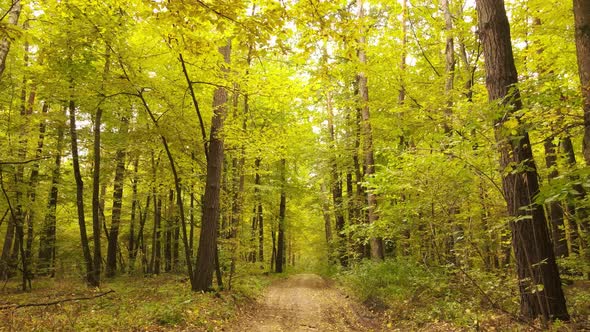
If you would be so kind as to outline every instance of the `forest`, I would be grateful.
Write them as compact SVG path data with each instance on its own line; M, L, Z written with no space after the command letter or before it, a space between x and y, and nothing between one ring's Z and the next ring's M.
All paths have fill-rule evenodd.
M233 331L574 331L590 329L590 0L0 0L0 330Z

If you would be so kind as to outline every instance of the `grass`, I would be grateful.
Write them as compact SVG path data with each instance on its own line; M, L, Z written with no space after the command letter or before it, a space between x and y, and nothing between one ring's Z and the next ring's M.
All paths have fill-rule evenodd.
M387 260L383 262L365 261L354 266L349 270L341 271L336 277L340 284L360 302L362 302L382 318L385 329L432 331L461 331L465 330L502 331L525 331L534 330L541 325L537 322L531 322L536 327L516 321L518 314L518 296L517 283L514 277L503 277L490 273L474 270L468 273L446 268L428 268L418 263L407 260ZM564 287L572 320L568 325L558 322L549 327L556 331L576 331L589 328L590 308L590 283L586 281L577 281L574 285ZM489 300L493 301L501 310L493 307Z
M32 292L24 293L18 291L18 282L9 281L0 293L2 298L0 305L49 302L64 299L91 296L111 289L116 292L90 300L68 302L47 306L0 310L0 330L5 331L165 331L185 330L212 331L220 330L237 315L239 308L258 296L267 282L263 275L246 276L234 279L234 290L214 293L194 293L183 275L165 274L159 276L150 277L124 276L105 281L100 290L87 288L79 279L62 279L38 278L34 281L34 288Z

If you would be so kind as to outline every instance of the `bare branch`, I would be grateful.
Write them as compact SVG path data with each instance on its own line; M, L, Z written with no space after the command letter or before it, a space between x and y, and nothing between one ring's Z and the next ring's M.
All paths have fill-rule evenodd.
M109 291L91 296L72 298L63 299L49 302L39 303L35 303L13 304L0 306L0 310L12 309L16 309L25 307L29 307L48 306L55 305L67 302L86 300L89 300L105 296L111 293L114 293L115 291L111 289Z

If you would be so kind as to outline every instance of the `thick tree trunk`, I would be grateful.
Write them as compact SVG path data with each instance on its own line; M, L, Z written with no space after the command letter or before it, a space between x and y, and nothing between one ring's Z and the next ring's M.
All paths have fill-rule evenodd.
M213 101L214 114L211 127L205 191L204 201L203 203L204 207L200 237L196 263L195 278L195 282L192 286L192 291L203 291L210 290L212 286L213 272L215 268L215 259L217 248L217 226L219 218L220 206L220 191L224 154L224 140L222 135L222 131L226 112L226 105L228 98L228 94L225 88L220 87L215 90ZM227 45L218 49L224 58L226 64L230 64L231 41Z
M84 188L79 161L76 125L76 120L75 116L76 110L75 102L70 99L69 106L70 132L73 170L76 183L76 198L79 229L80 229L81 245L86 266L86 278L89 285L96 287L100 286L100 279L97 279L93 270L94 266L89 246L85 220L84 207Z
M281 189L279 209L278 229L277 244L276 258L275 267L275 272L280 273L284 272L286 254L285 231L286 205L286 160L282 159L280 162L281 182Z
M509 215L514 218L511 222L512 240L516 261L521 299L521 314L530 318L541 317L545 320L555 319L568 320L569 316L566 307L559 274L545 219L543 208L534 202L534 197L539 191L538 178L528 133L521 125L514 136L504 125L508 119L515 119L509 115L523 108L519 93L515 86L518 80L512 52L509 24L503 1L491 0L476 0L480 35L483 45L487 77L486 82L490 102L501 102L502 111L494 123L496 140L500 154L500 168L502 172L504 195L508 208Z
M11 5L13 5L9 8L8 17L8 22L7 22L9 26L17 26L22 7L21 0L13 0ZM6 66L6 61L10 48L10 37L4 37L0 43L0 81Z
M121 117L121 124L119 132L121 136L121 146L116 150L115 161L116 165L114 182L113 195L112 215L108 241L107 251L106 274L107 277L114 277L116 273L116 263L118 248L118 240L122 206L125 171L125 167L126 151L128 126L129 120L125 117ZM135 195L136 197L137 186L138 185L134 184ZM133 239L133 234L131 234L129 239ZM128 249L132 252L133 248ZM131 213L134 214L135 210Z
M584 99L583 107L584 111L584 128L583 153L586 165L590 165L590 2L586 0L573 0L573 6L575 21L575 38L577 54L577 59L579 75L581 86L582 95Z
M10 216L7 223L7 227L4 239L3 248L2 253L0 259L0 279L5 280L12 276L13 264L11 257L11 251L13 243L15 236L15 219L11 216Z
M369 178L373 176L375 172L373 145L372 129L370 121L369 102L367 79L366 73L360 71L357 76L361 109L362 130L364 159L365 177ZM368 223L372 224L376 223L378 219L378 215L376 210L377 206L377 196L372 190L366 190L367 198ZM369 242L370 244L370 254L372 259L382 260L384 256L383 239L375 235L371 235ZM360 33L358 55L361 66L365 66L367 62L366 54L364 49L367 45L363 27L360 27ZM362 24L364 16L363 0L357 0L358 12L358 17Z

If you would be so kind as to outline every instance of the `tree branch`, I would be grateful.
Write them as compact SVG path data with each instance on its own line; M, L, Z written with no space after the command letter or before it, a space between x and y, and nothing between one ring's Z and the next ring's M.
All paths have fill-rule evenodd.
M28 160L20 161L0 161L0 165L19 165L26 164L37 161L50 158L50 156L43 156L45 157L36 158Z
M70 298L59 300L49 302L39 303L12 304L8 305L0 306L0 310L12 309L16 309L26 307L31 307L46 306L55 305L67 302L77 301L84 300L89 300L105 296L111 293L114 293L115 291L111 289L109 291L95 295L91 296L84 297Z

